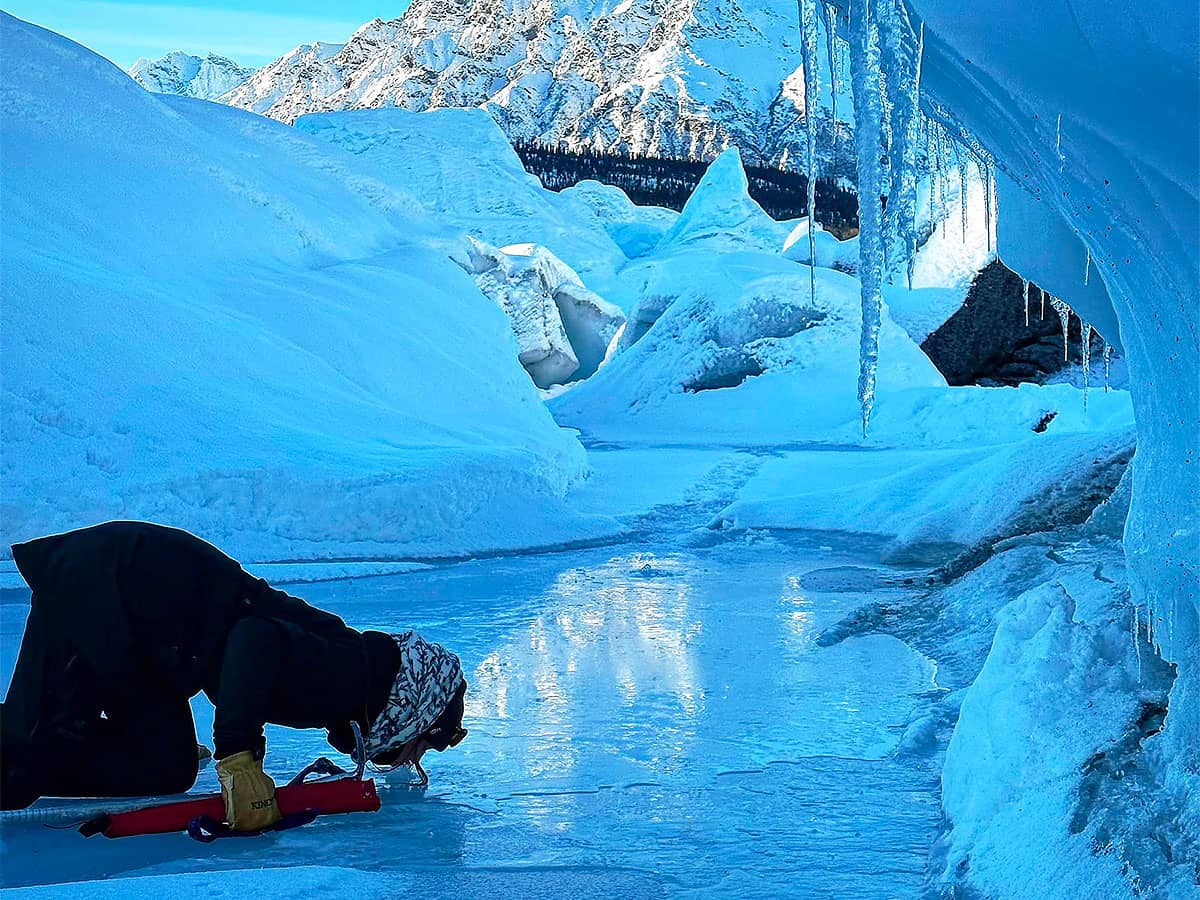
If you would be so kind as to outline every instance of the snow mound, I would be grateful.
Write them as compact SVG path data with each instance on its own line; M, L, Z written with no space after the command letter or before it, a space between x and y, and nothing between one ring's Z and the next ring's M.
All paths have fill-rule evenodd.
M940 427L959 438L955 444L939 447L917 428L902 434L887 428L897 447L859 452L792 451L766 462L715 521L722 528L809 530L875 535L887 538L889 557L937 564L986 540L996 540L1013 531L1043 531L1055 505L1088 496L1093 469L1100 470L1110 463L1118 474L1133 451L1132 418L1127 394L1114 392L1104 399L1110 411L1039 434L1031 430L1041 404L1054 394L1069 407L1077 407L1079 397L1073 389L1024 386L1020 389L951 388L938 392L966 408L954 418L945 399L941 403Z
M508 316L518 343L520 361L539 388L548 388L573 378L582 379L591 376L600 366L614 337L625 320L621 311L584 287L575 272L545 248L530 244L513 245L500 250L472 240L469 260L462 263L479 286Z
M557 419L592 436L631 441L709 439L751 444L805 439L851 441L858 437L855 356L861 317L856 281L842 273L817 269L815 302L809 300L809 270L776 254L750 251L717 253L703 245L632 265L627 277L641 284L641 300L626 326L620 353L588 381L550 402ZM919 386L944 386L944 380L908 336L885 316L881 340L886 351L880 354L889 376L879 382L888 394Z
M449 256L443 231L405 193L384 183L350 154L288 127L220 105L146 92L113 65L62 37L2 15L4 155L2 178L6 230L0 251L3 279L2 530L3 544L108 518L146 518L188 528L247 560L442 555L561 540L580 521L561 502L568 485L584 471L585 457L575 438L556 427L518 363L509 323Z
M747 178L738 149L730 148L722 153L708 168L674 225L664 236L658 248L660 252L702 244L714 250L752 249L770 251L778 249L788 229L774 220L749 196Z
M635 205L620 188L593 181L585 180L560 192L560 196L577 199L587 205L602 223L605 229L627 257L634 259L648 255L655 249L679 218L679 213L671 209Z
M307 115L294 123L299 131L349 151L370 168L379 179L419 197L429 214L485 243L498 247L531 242L547 248L590 283L591 276L608 277L626 258L587 203L547 192L536 178L525 171L518 156L491 117L483 110L447 109L414 114L397 108ZM469 148L470 159L464 158L464 148Z
M854 237L844 241L839 240L833 235L823 230L818 223L817 228L813 235L813 254L810 250L808 221L805 219L796 224L783 243L783 254L785 258L807 265L813 264L812 255L816 258L815 265L821 268L833 269L852 275L857 273L859 261L858 238Z

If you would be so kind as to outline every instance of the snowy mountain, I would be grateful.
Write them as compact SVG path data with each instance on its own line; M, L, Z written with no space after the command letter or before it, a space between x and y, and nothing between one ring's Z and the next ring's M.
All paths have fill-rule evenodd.
M222 100L289 123L309 112L392 106L415 110L449 107L486 107L511 138L649 154L710 158L732 143L753 163L803 158L802 119L804 108L795 5L781 0L689 0L675 5L653 0L535 0L416 0L403 16L390 22L377 19L361 27L345 45L307 44L264 67ZM826 113L822 126L829 132L831 120Z
M245 82L255 72L253 68L244 67L230 59L210 53L203 58L175 50L156 60L141 58L128 71L131 77L148 90L156 93L175 94L209 100L214 100Z

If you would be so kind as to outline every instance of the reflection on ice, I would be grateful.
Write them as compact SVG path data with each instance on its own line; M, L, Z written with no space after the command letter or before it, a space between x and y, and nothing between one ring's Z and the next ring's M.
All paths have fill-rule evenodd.
M494 872L536 894L557 895L591 884L596 896L916 896L939 813L936 759L896 761L891 755L904 724L920 714L933 672L930 661L892 637L875 635L820 648L814 638L862 603L902 591L846 549L736 541L700 549L639 547L634 553L598 548L553 555L481 561L395 577L308 586L305 597L358 625L394 630L409 626L460 651L469 677L466 742L451 752L426 758L432 781L424 792L390 782L381 788L385 808L379 814L324 821L270 839L270 843L219 842L197 859L194 844L174 836L102 847L69 834L5 830L5 884L84 879L119 873L326 863L330 845L338 848L337 864L384 874L400 893L449 890L461 897L497 896ZM328 749L316 732L271 728L268 761L277 776ZM36 862L51 855L62 863L50 874Z

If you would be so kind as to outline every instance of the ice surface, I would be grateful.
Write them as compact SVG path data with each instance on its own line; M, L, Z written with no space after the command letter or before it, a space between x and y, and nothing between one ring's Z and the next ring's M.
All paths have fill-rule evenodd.
M706 549L690 546L689 534L762 459L754 454L658 451L597 450L597 473L585 490L634 512L662 512L636 544L472 562L398 576L307 585L299 594L362 628L415 628L461 652L469 679L467 739L457 750L427 760L433 782L423 793L393 783L383 790L384 810L375 816L339 817L261 841L226 841L201 849L182 835L98 843L36 826L5 826L4 886L54 881L115 883L131 874L150 880L122 884L135 897L161 889L173 873L194 873L177 886L233 889L243 870L273 867L264 883L299 893L338 874L304 868L330 861L353 872L333 894L452 889L459 896L659 896L666 894L766 897L797 890L815 896L887 897L918 893L937 820L937 762L893 759L904 723L920 715L936 692L935 667L928 657L888 635L865 636L823 649L815 638L869 597L896 601L913 593L863 545L826 538L796 545L737 541ZM269 728L267 768L280 777L327 749L319 732ZM22 599L0 605L0 675L8 676L27 607ZM197 702L201 736L211 727L211 710ZM833 571L861 573L859 578L822 576ZM211 771L196 789L212 788Z

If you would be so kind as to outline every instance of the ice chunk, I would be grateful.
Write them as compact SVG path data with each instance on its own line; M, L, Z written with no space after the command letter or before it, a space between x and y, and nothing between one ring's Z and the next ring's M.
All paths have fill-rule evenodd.
M470 260L464 265L484 293L506 313L518 342L519 359L540 389L593 374L604 360L608 347L625 319L620 310L588 290L573 271L546 248L531 244L519 244L497 249L470 238Z

